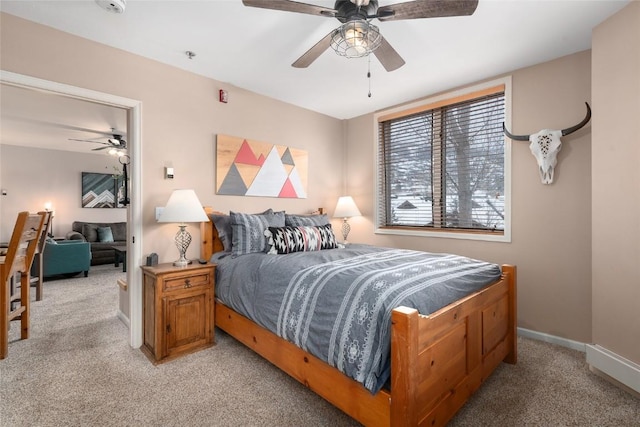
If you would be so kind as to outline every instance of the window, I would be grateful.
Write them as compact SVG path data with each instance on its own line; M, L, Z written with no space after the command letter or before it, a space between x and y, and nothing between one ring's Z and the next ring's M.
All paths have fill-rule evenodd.
M377 232L405 234L428 232L445 233L447 237L474 238L496 237L500 240L508 239L508 204L506 163L508 151L502 127L505 120L505 84L450 97L405 110L378 116L378 180Z

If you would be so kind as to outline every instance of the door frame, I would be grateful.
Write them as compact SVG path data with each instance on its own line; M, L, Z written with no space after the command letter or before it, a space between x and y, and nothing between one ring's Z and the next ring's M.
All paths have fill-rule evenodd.
M142 312L142 297L141 274L135 274L141 265L143 241L142 222L142 137L141 133L142 123L142 102L132 99L24 75L0 69L0 84L8 85L50 93L66 97L120 108L127 110L127 138L130 161L130 204L127 210L128 233L127 240L127 277L129 301L129 317L130 345L134 348L139 348L142 344L143 337Z

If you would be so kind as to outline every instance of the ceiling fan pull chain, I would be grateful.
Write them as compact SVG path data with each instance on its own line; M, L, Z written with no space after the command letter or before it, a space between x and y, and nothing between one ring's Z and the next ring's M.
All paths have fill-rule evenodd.
M367 55L368 61L368 70L367 74L369 90L368 92L368 96L370 99L372 95L371 92L371 81L370 62L370 55Z

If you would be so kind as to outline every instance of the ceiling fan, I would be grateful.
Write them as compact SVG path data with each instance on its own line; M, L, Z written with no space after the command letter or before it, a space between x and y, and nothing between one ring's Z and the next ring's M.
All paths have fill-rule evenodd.
M112 128L111 130L110 137L105 141L98 139L79 139L69 138L69 140L74 141L94 143L103 145L103 147L98 147L91 150L96 151L108 149L112 149L124 154L124 151L127 147L127 143L123 136L123 133L119 132Z
M376 18L381 22L385 21L441 17L464 16L474 14L479 0L415 0L378 7L378 0L336 0L333 9L321 6L286 0L242 0L245 6L309 14L338 19L343 24L325 36L291 65L297 68L306 68L331 46L340 55L348 57L363 57L373 52L387 71L396 70L405 64L404 60L379 32L378 27L369 23Z

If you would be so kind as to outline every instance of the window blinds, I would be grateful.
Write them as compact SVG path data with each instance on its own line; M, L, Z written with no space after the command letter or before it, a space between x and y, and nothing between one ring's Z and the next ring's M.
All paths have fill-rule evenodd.
M378 218L382 227L424 227L453 229L504 230L504 136L502 132L502 124L504 120L504 89L497 90L474 97L440 104L433 108L414 110L405 115L396 115L379 121L379 159L380 165Z

